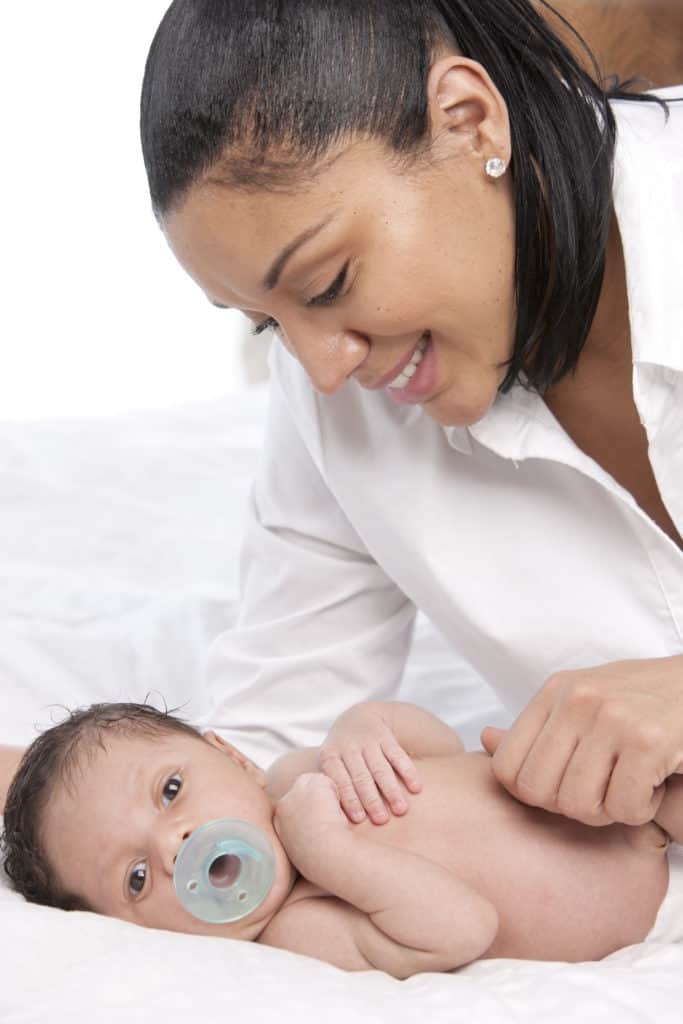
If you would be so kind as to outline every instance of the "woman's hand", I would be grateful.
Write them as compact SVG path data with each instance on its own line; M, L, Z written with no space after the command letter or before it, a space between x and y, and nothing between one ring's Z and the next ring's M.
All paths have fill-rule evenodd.
M485 727L481 737L484 748L493 755L492 766L496 778L520 801L596 826L619 822L636 826L653 820L665 793L665 779L677 772L683 772L683 655L670 658L616 662L591 669L559 672L549 679L508 731Z
M404 815L408 808L401 780L410 793L418 793L421 788L418 772L411 758L399 743L377 704L357 704L338 718L320 749L318 766L336 785L341 806L351 822L358 823L367 815L374 824L385 824L389 819L386 803L395 815Z

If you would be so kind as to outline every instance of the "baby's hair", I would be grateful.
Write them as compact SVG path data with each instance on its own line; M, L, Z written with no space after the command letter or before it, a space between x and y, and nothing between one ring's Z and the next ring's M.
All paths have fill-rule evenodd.
M200 737L198 730L174 715L174 711L161 711L147 704L127 703L100 703L70 711L63 721L41 733L27 748L9 789L4 814L4 830L0 842L5 871L15 889L31 902L68 910L91 910L83 900L64 889L49 862L41 835L44 810L58 785L71 786L76 772L82 768L84 758L92 757L98 749L106 750L107 735L128 736L140 735L159 736L174 732Z

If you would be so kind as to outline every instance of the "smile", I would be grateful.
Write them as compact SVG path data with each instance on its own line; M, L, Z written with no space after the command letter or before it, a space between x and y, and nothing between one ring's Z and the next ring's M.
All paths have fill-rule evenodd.
M400 404L423 404L433 397L438 381L438 369L434 341L430 331L425 331L409 359L395 371L393 377L384 386L386 395L394 402Z
M429 340L427 336L423 336L420 340L411 358L408 363L398 375L387 385L389 389L396 390L401 390L405 388L417 371L417 368L422 360Z

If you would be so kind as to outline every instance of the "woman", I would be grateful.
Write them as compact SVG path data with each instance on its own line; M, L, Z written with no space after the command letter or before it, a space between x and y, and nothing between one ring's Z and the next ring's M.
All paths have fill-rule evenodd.
M154 210L170 247L213 304L242 309L257 327L277 330L271 419L247 529L240 620L212 648L209 674L216 705L211 722L272 755L286 743L311 744L341 710L359 699L392 697L400 680L416 606L424 610L460 654L495 688L516 719L507 734L484 731L498 779L520 800L594 824L651 821L661 801L667 776L683 768L683 320L680 285L683 108L613 90L607 99L526 0L288 0L174 0L152 44L143 90L142 139ZM355 784L366 809L378 795L372 777ZM349 773L368 774L360 760Z

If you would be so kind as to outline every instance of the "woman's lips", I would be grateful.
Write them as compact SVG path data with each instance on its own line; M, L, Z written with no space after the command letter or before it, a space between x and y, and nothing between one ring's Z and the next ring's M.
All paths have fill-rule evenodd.
M420 361L413 375L403 387L386 387L386 393L393 401L399 404L419 404L425 402L434 392L436 387L437 367L436 355L432 337L429 335Z
M430 331L425 331L406 355L396 365L393 370L375 382L370 384L362 384L362 386L369 390L379 390L387 387L402 374L405 369L410 363L418 349L418 347L423 340L430 337Z

